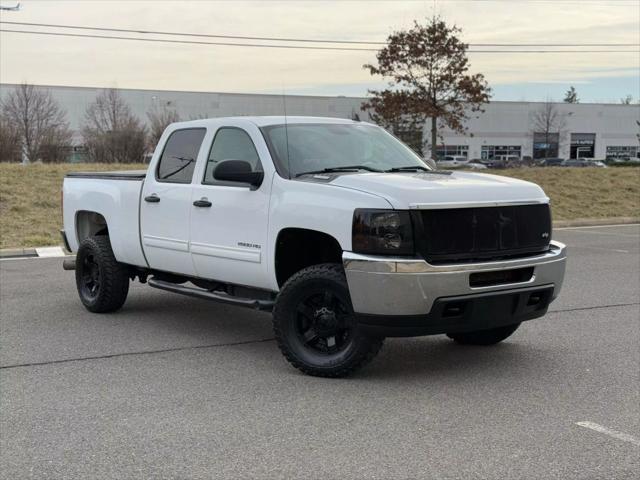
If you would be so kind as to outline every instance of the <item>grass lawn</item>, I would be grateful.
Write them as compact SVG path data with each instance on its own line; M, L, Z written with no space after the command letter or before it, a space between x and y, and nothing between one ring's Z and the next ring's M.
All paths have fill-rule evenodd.
M0 248L43 246L62 244L59 232L62 225L61 200L61 191L64 174L71 171L95 171L137 169L143 169L147 166L140 164L38 164L28 165L0 163Z
M60 243L59 232L62 222L60 208L60 192L64 174L70 171L85 171L143 169L146 165L136 164L117 165L111 164L90 164L22 165L0 163L0 248L55 245ZM640 168L622 168L605 169L591 168L540 168L503 170L490 172L535 182L541 185L552 200L554 220L568 220L580 218L599 218L631 216L640 217Z
M548 167L549 168L511 169L496 171L498 175L503 175L537 183L551 199L553 220L596 219L619 217L640 217L640 168L632 167L592 168L576 168Z

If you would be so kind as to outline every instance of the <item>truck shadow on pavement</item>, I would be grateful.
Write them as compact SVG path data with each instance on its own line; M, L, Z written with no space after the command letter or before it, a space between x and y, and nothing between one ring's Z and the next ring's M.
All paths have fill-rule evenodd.
M204 300L163 293L150 292L147 290L133 295L128 299L123 308L115 314L121 321L132 322L140 327L159 330L166 332L172 331L179 337L197 337L204 344L213 343L231 336L240 340L244 340L272 338L271 318L268 313L219 304Z
M380 355L370 364L349 378L362 381L399 378L445 378L449 381L457 379L482 378L486 379L522 376L531 374L540 375L540 370L547 372L554 370L557 365L553 354L542 346L524 341L522 337L530 325L525 324L513 336L501 344L487 347L478 347L458 345L443 335L412 338L388 338ZM181 338L188 337L197 339L198 346L210 345L214 346L230 342L248 342L242 351L256 364L269 365L284 373L307 378L285 362L274 342L252 349L251 342L262 342L273 337L270 314L206 301L177 296L151 294L146 291L132 296L122 310L116 314L120 322L134 322L137 327L148 328ZM282 361L274 361L274 356Z
M555 371L562 362L550 351L538 346L520 341L516 332L513 337L500 344L492 346L467 346L459 345L443 335L409 338L387 339L381 353L360 375L363 379L422 378L426 377L433 381L440 379L450 382L455 380L466 381L471 379L493 381L510 377L522 379L531 376L538 377L542 374Z

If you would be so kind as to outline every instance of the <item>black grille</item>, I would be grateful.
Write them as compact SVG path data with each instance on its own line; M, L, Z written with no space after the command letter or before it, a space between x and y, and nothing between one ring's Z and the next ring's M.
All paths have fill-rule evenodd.
M551 218L549 205L533 205L472 208L425 210L413 212L417 251L430 263L470 262L492 259L512 258L548 250L551 234Z

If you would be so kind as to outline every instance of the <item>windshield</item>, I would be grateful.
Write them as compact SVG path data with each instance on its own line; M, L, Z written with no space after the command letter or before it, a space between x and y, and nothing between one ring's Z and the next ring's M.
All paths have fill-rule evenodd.
M387 132L376 126L364 124L288 124L285 129L285 125L275 125L262 128L274 158L283 176L291 178L309 172L318 172L326 169L362 167L362 169L372 171L386 171L394 168L413 167L421 169L431 169L413 151Z

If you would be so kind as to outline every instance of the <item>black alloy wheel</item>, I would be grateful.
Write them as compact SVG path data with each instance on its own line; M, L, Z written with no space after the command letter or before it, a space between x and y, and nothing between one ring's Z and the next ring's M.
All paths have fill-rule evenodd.
M80 268L81 276L81 293L83 297L89 300L94 300L99 295L100 289L100 268L93 254L87 254L82 260L82 264L75 268Z
M354 320L349 308L341 298L330 290L310 292L299 304L297 309L296 332L305 346L316 352L326 355L334 354L346 349L353 336Z
M279 347L284 355L291 364L306 374L325 377L341 377L351 374L374 358L382 346L384 338L367 336L358 329L356 318L352 306L348 287L342 266L338 264L321 264L308 267L293 275L284 285L278 295L273 313L273 321L274 333Z
M105 235L87 237L81 242L76 255L76 284L80 299L87 310L96 313L112 312L121 308L127 298L130 280L128 266L117 261L112 250L109 237Z

